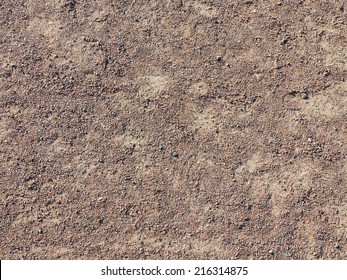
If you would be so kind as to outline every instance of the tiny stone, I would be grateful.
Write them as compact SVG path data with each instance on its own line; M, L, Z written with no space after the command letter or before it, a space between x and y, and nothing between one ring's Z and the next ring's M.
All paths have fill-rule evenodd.
M178 158L179 156L179 155L175 150L172 154L172 156Z
M330 70L326 70L325 72L324 70L323 76L326 77L330 75L331 74Z
M244 223L240 223L238 226L238 229L242 230L245 226L245 224Z
M281 45L285 45L289 42L289 38L285 38L281 41Z
M273 250L269 250L269 254L273 255L274 253L274 251Z
M303 100L304 98L305 100L309 99L309 97L307 93L305 91L304 94L303 92L301 96Z
M216 56L216 60L219 62L223 61L222 60L222 57L220 56Z

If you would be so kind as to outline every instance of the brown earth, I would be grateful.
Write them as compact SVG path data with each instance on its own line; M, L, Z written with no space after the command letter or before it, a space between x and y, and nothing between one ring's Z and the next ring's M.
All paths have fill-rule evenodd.
M1 188L0 257L4 259L347 259L347 1L255 1L197 0L139 1L11 0L0 2L0 184Z

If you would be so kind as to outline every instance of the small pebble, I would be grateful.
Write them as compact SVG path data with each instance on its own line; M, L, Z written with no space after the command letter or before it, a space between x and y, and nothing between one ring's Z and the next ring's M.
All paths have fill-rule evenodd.
M219 62L223 61L222 60L222 57L220 56L216 56L216 60Z
M178 158L179 156L179 155L175 150L172 154L172 156Z
M307 93L305 91L304 94L303 92L301 96L303 100L304 98L305 100L309 99L309 97Z
M242 230L245 226L245 224L244 223L240 223L238 226L238 229Z
M324 70L323 76L326 77L330 75L331 74L330 70L326 70L325 72Z
M285 45L289 42L289 38L285 38L281 41L281 45Z

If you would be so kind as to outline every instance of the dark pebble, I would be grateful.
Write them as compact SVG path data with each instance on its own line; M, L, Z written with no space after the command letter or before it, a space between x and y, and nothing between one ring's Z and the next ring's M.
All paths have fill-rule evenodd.
M178 158L179 156L179 155L175 150L172 154L172 156Z

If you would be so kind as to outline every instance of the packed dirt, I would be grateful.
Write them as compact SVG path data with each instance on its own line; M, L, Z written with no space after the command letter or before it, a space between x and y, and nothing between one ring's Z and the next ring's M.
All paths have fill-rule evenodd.
M94 1L64 0L0 1L0 198L0 259L347 259L347 1L282 1L170 0L164 1L98 0Z

